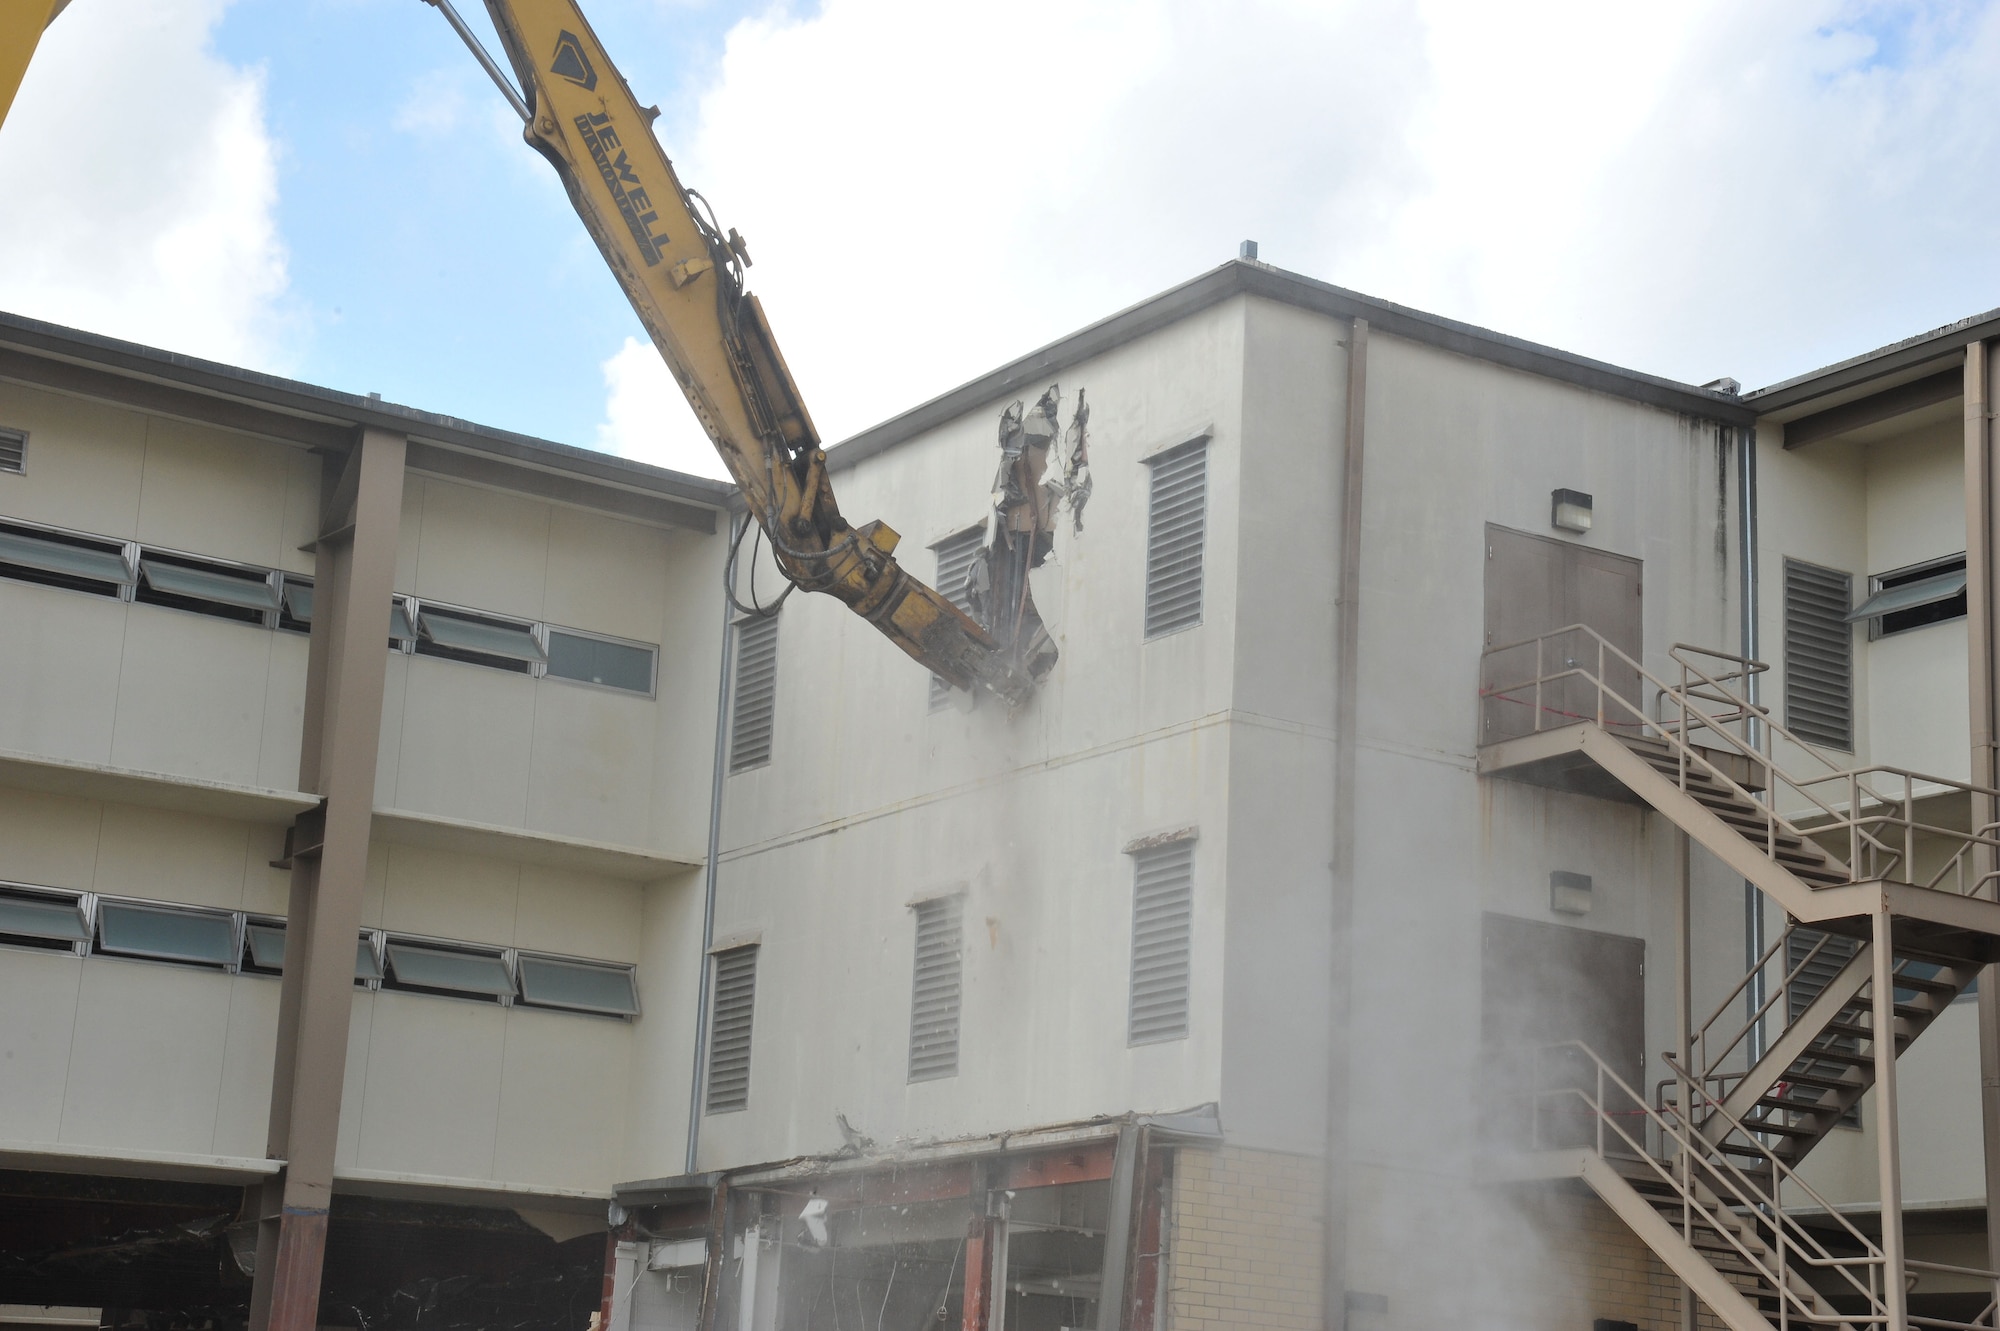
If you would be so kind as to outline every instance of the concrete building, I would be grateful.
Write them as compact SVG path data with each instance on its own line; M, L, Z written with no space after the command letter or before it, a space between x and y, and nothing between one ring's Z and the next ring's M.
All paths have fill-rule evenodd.
M844 510L901 530L905 565L974 602L1004 412L1059 385L1063 423L1088 396L1088 488L1027 583L1058 660L1025 706L953 694L829 599L790 597L753 539L734 544L724 487L478 427L13 319L0 322L0 875L2 1186L59 1242L0 1234L0 1301L231 1317L273 1267L325 1240L324 1325L509 1325L613 1327L1423 1327L1477 1315L1508 1327L1722 1325L1988 1323L1975 975L1993 955L1993 689L1988 318L1755 393L1669 383L1240 261L1203 275L853 438L829 454ZM232 1253L204 1285L143 1254L174 1223L179 1254ZM319 968L273 980L308 914ZM80 1255L127 1234L122 1285Z

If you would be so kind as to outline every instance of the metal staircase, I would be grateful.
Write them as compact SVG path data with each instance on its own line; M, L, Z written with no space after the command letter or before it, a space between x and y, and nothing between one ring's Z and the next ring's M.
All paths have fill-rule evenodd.
M1562 1047L1572 1073L1537 1093L1533 1149L1517 1167L1585 1180L1732 1331L1763 1331L1795 1325L2000 1329L2000 1302L1969 1323L1910 1316L1908 1294L1924 1270L1980 1279L2000 1291L1993 1274L1909 1260L1902 1246L1894 1080L1895 1060L2000 953L2000 824L1966 829L1937 821L1935 795L1994 793L1891 767L1845 768L1786 730L1755 702L1750 686L1762 663L1678 644L1669 653L1679 679L1661 679L1584 625L1487 650L1482 662L1480 773L1639 804L1656 810L1785 910L1791 925L1668 1061L1670 1092L1651 1105L1588 1049ZM1796 1166L1874 1088L1884 1206L1880 1240L1864 1235L1797 1178ZM1821 985L1808 1003L1789 1001L1810 978ZM1798 1207L1814 1212L1812 1228L1793 1218Z

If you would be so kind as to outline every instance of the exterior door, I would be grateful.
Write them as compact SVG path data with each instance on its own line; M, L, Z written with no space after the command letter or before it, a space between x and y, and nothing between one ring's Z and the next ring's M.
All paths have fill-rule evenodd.
M1644 694L1638 672L1612 652L1600 653L1596 641L1582 632L1543 638L1539 653L1533 640L1570 625L1584 624L1633 661L1642 659L1641 560L1490 524L1486 527L1485 644L1490 653L1483 666L1482 742L1492 742L1599 716L1599 691L1592 679L1599 676L1614 698L1605 700L1603 719L1612 727L1629 732L1639 720ZM1539 692L1526 684L1538 675L1546 679Z
M1627 1085L1644 1095L1644 940L1490 913L1485 916L1482 964L1482 1027L1503 1144L1545 1149L1591 1144L1598 1128L1584 1096L1595 1098L1598 1088L1595 1063L1566 1043L1581 1044L1602 1059ZM1607 1081L1602 1105L1613 1112L1612 1123L1643 1143L1643 1120L1635 1112L1639 1107ZM1617 1155L1630 1152L1614 1130L1606 1139L1606 1149Z

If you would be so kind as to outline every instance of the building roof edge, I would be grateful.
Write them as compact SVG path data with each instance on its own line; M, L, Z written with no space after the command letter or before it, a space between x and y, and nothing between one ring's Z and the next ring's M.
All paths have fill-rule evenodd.
M405 406L0 311L0 347L47 359L78 364L323 423L355 427L373 427L538 468L584 476L599 482L643 491L714 509L725 507L734 485L629 459Z
M1240 294L1254 295L1341 318L1364 318L1380 331L1631 400L1730 424L1748 424L1754 416L1737 397L1628 369L1376 298L1259 262L1235 259L1095 322L854 435L828 449L829 463L834 469L852 466L937 426L1087 358L1102 354Z
M1975 342L2000 336L2000 308L1967 317L1744 394L1744 401L1760 416L1787 409L1811 399L1906 370Z

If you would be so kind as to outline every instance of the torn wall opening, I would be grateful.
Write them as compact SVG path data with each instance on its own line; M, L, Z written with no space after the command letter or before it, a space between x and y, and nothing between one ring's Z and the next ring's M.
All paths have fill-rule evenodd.
M967 574L966 593L972 615L1035 681L1045 678L1057 660L1058 648L1033 599L1033 576L1054 554L1057 517L1067 507L1074 535L1081 536L1083 510L1094 487L1088 460L1088 404L1081 388L1067 431L1060 424L1061 391L1053 384L1028 410L1018 399L1002 412L998 430L1001 459L993 488L993 504L983 547Z

